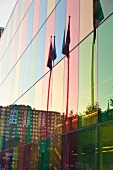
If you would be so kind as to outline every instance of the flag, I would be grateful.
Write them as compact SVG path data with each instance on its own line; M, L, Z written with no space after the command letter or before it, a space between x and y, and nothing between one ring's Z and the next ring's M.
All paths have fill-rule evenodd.
M104 18L104 16L100 1L101 0L93 0L93 20L94 34L94 42L95 44L96 34L96 29L99 25L100 23Z
M91 102L93 107L94 105L94 46L96 38L96 29L99 25L100 23L104 18L104 16L100 1L101 0L93 0L93 25L94 31L92 45L92 54L91 69Z
M55 39L55 35L54 38L54 42L53 55L53 63L54 61L57 57L56 48Z
M47 67L51 68L49 69L52 70L52 66L53 54L53 50L52 41L52 37L51 35L50 42L49 55L48 56Z
M64 48L62 44L62 53L68 57L69 56L69 52L70 38L70 15L69 17L68 27L67 31L66 42L65 41L65 37L63 39L63 45L64 43L65 42ZM65 36L65 34L63 35Z
M64 29L64 33L62 46L62 54L66 55L65 54L64 50L65 46L65 31Z

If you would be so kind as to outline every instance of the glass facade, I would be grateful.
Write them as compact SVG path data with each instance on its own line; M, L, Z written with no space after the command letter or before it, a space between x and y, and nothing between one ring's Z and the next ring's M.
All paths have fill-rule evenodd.
M0 118L0 169L24 170L36 169L45 170L113 170L113 139L112 135L113 129L113 68L112 64L113 30L113 0L32 0L18 0L0 40Z

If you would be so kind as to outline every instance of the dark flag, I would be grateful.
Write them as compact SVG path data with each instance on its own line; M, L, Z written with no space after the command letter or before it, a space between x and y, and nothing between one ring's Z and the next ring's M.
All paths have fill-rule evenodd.
M93 20L94 34L94 42L95 44L96 34L96 29L99 25L100 23L104 18L104 16L100 1L101 0L93 0Z
M52 66L53 54L53 50L52 41L52 37L51 35L50 42L49 55L48 56L47 67L51 68L49 69L52 70Z
M64 42L65 42L64 48L62 48L62 53L68 57L69 57L69 45L70 45L70 16L69 16L68 29L67 30L66 42L65 42L65 38L63 38L63 44L64 44ZM65 32L64 32L64 36L65 36ZM63 47L63 46L62 47Z
M53 63L54 61L57 57L56 48L55 39L55 35L54 38L54 42L53 55Z
M52 42L52 37L51 35L50 44L49 53L48 58L47 67L51 68L50 69L49 81L48 86L48 90L47 103L47 112L49 108L49 101L50 89L51 81L52 69L54 62L54 61L57 57L56 50L55 39L55 35L54 38L54 47L53 49Z
M64 33L62 46L62 54L66 55L65 54L65 50L64 52L65 46L65 31L64 29Z

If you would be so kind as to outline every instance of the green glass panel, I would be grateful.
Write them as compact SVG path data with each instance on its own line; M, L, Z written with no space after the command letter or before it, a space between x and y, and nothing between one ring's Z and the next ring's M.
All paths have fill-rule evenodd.
M113 129L113 122L109 123L107 123L99 126L99 154L100 168L101 170L103 169L108 170L106 169L112 170L113 166L113 160L112 162L113 152L113 137L112 133Z
M61 169L61 164L62 150L62 135L58 136L55 137L55 135L52 139L51 137L50 146L50 157L49 164L50 164L49 168L50 170L55 169Z
M49 170L49 164L50 150L50 139L47 139L40 141L39 148L39 154L38 169L41 170Z
M99 139L98 138L98 127L94 127L86 129L85 129L78 131L78 149L77 147L78 151L78 170L91 169L91 170L96 169L98 169L99 165L98 164L98 155L97 151Z
M98 101L100 106L101 112L99 116L99 121L101 122L113 119L113 70L112 63L113 57L112 53L113 41L112 31L113 21L113 16L111 16L108 20L101 25L98 30Z

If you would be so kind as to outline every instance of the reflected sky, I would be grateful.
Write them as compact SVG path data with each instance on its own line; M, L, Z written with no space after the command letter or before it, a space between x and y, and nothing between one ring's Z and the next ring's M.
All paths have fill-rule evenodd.
M18 0L0 0L0 27L5 27L8 21L14 7L17 1Z

